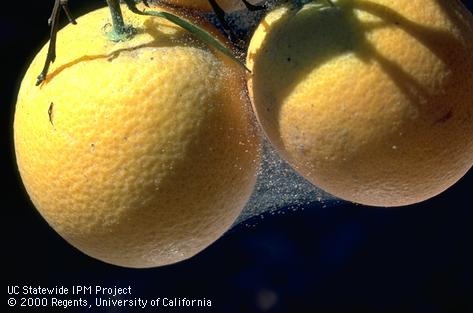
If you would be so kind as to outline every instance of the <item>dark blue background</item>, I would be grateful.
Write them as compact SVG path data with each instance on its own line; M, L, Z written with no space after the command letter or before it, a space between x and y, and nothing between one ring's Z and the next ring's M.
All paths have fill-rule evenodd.
M125 269L102 263L86 256L70 246L47 225L33 207L23 190L14 161L11 124L16 92L28 60L47 39L48 29L46 22L53 1L17 1L15 5L3 3L0 11L1 73L1 159L3 246L2 279L9 285L71 286L77 284L114 286L133 286L134 295L145 298L162 297L203 297L214 300L212 308L179 310L169 308L169 312L332 312L391 312L395 313L420 312L455 312L462 313L473 312L473 280L472 237L473 207L472 203L473 177L471 171L458 183L443 194L423 203L399 209L379 209L338 202L324 207L315 203L295 212L288 212L283 215L270 215L261 221L249 221L254 227L239 225L210 247L192 259L166 267L143 270ZM71 0L71 6L76 16L93 8L102 6L104 1ZM261 302L264 298L271 307L264 311ZM473 1L465 1L469 8L473 8ZM4 302L4 309L9 310Z

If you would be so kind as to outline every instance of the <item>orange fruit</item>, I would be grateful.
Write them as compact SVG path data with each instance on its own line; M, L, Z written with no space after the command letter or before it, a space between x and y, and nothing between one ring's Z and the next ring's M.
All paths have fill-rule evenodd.
M283 157L300 173L311 182L338 197L355 202L377 206L399 206L419 202L439 194L463 176L473 165L473 17L459 1L433 0L419 1L356 0L352 1L333 1L334 7L318 3L307 4L299 11L287 5L275 9L264 18L252 36L246 63L253 73L249 78L249 91L259 121L269 139Z
M110 22L108 9L104 8L78 18L78 26L68 26L58 34L57 56L44 85L35 88L35 80L44 63L46 46L34 58L22 82L17 101L14 123L14 136L17 161L22 180L33 203L44 218L67 241L88 255L109 263L129 267L151 267L173 263L193 256L219 238L235 221L252 192L259 163L259 138L253 126L243 70L224 55L214 51L182 29L162 19L135 15L124 9L126 22L138 29L138 33L127 42L113 43L104 36Z

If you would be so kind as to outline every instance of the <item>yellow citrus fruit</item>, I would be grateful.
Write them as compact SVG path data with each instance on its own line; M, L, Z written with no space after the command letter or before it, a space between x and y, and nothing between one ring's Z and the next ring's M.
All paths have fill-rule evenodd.
M212 7L208 0L163 0L162 3L165 4L176 5L174 6L196 9L204 11L212 11ZM244 3L240 0L216 0L216 2L224 11L229 12L245 9ZM262 1L256 0L249 0L248 2L255 5Z
M250 43L247 63L253 74L249 79L250 96L259 121L270 140L286 160L312 183L341 198L364 204L379 206L397 206L415 203L436 195L452 185L472 167L473 159L473 17L459 1L435 0L418 1L402 0L397 1L383 0L334 1L335 7L318 3L306 5L299 11L283 6L269 13L259 25Z
M104 34L110 22L108 9L100 9L79 18L77 26L68 26L58 34L57 56L44 85L35 88L35 80L44 63L46 47L42 49L32 62L22 82L17 101L14 123L14 140L19 171L31 200L44 218L67 241L88 255L110 263L128 267L149 267L169 264L191 257L212 243L229 228L241 211L252 191L259 162L259 139L254 130L243 70L222 54L215 52L183 30L162 19L132 15L124 8L125 20L139 31L134 38L126 42L112 43Z

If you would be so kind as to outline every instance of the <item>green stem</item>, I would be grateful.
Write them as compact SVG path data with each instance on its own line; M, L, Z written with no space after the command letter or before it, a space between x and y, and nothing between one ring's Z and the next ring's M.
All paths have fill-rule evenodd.
M112 30L107 34L110 39L115 42L120 41L125 41L131 38L135 33L135 29L131 26L125 24L122 13L120 5L119 0L107 0L107 3L110 10L112 21Z

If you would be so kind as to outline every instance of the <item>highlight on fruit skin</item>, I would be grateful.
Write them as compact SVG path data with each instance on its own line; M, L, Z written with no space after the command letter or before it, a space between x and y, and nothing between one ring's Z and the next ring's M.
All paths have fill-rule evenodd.
M163 19L135 15L124 9L125 20L139 31L131 40L113 44L105 35L110 25L109 10L104 8L78 18L78 26L67 26L58 34L57 55L44 84L35 87L35 79L43 64L47 45L38 53L27 70L19 91L14 120L14 141L19 172L30 198L42 216L68 242L88 255L108 263L136 268L166 265L186 259L201 251L221 236L235 221L253 190L260 157L260 138L255 129L245 85L244 70L229 58L207 46L182 29ZM202 25L213 32L210 25Z
M252 72L248 81L249 92L256 115L266 135L279 152L293 167L313 184L338 197L358 203L376 206L401 206L423 201L440 193L460 179L473 165L473 17L459 1L436 0L416 1L358 0L350 1L333 1L334 7L316 2L305 5L301 10L285 5L270 12L259 25L251 40L246 63Z

